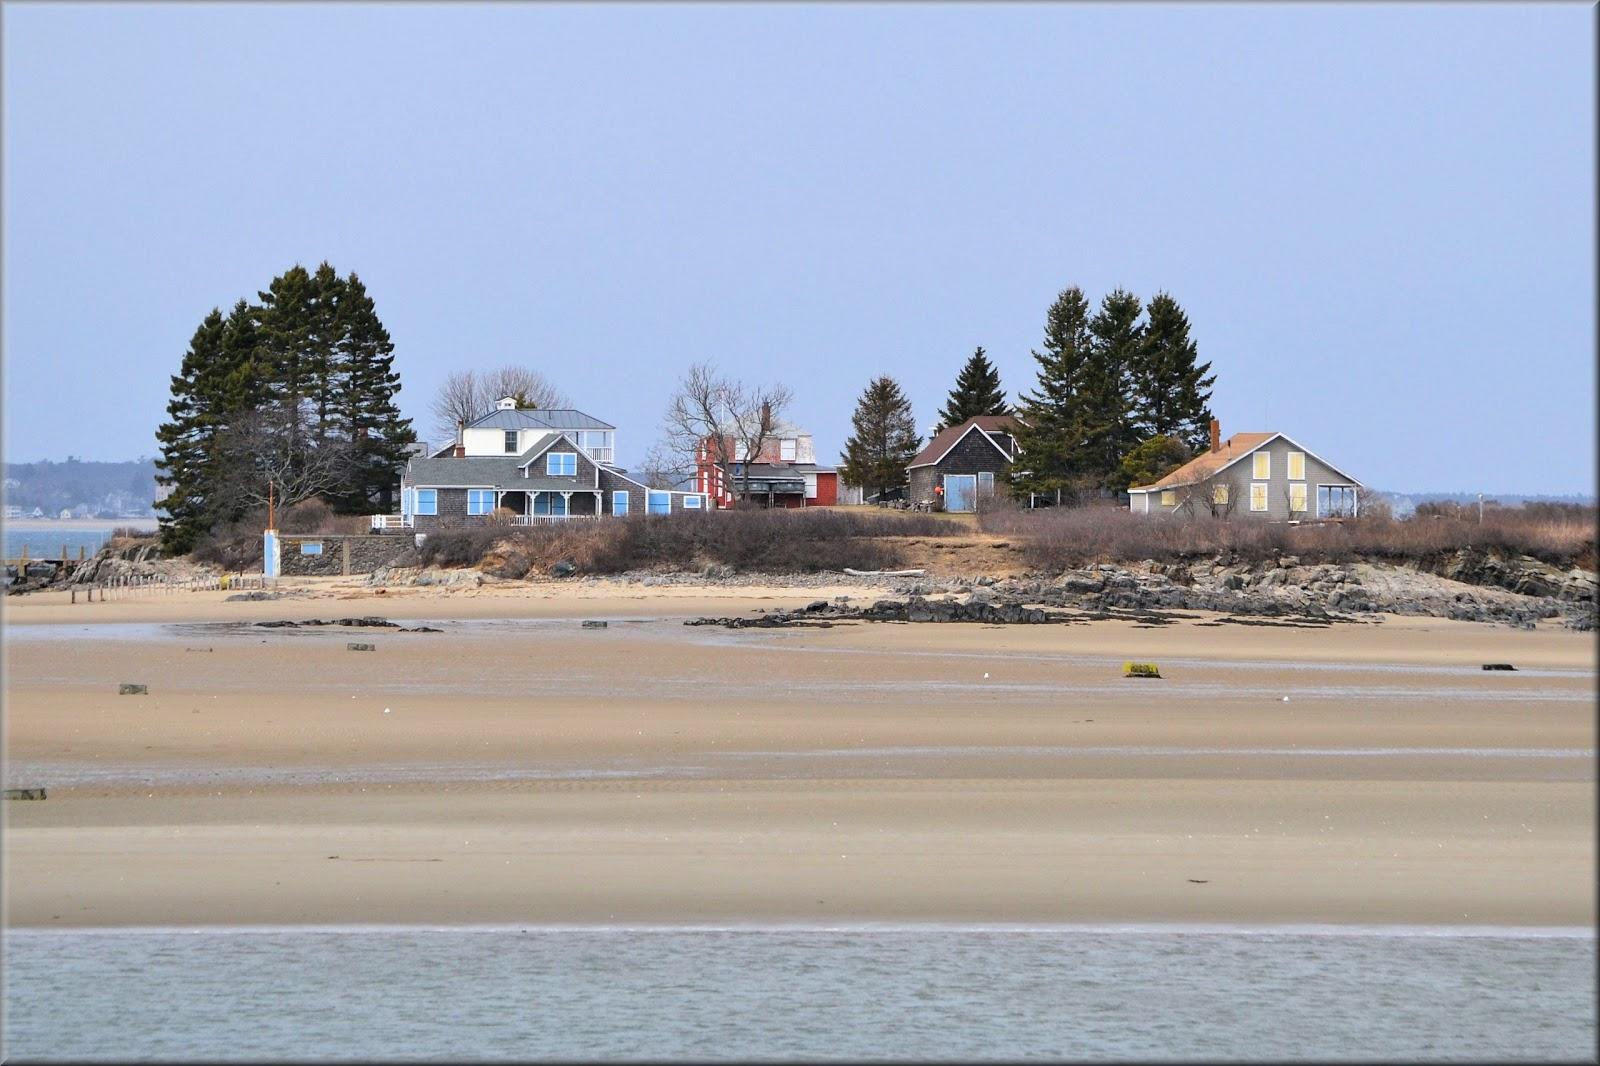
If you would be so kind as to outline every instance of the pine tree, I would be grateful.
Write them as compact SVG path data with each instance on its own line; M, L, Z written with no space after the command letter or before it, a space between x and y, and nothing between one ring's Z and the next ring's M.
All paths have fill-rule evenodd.
M984 415L1003 415L1009 413L998 371L987 358L984 347L979 346L964 365L941 413L939 429L961 424L973 417Z
M1129 367L1137 358L1143 338L1139 297L1119 288L1104 297L1099 310L1088 324L1092 340L1078 394L1082 420L1083 474L1097 488L1126 489L1118 474L1122 459L1139 440L1130 419L1131 408Z
M315 416L313 438L318 446L338 435L337 411L348 369L341 360L344 354L341 342L347 329L342 306L347 284L325 260L311 276L306 298L306 344L303 356L304 371Z
M163 550L170 554L185 554L193 548L199 536L211 527L208 517L209 497L205 477L208 450L212 437L214 411L208 394L213 367L220 361L225 323L220 309L214 308L196 329L177 375L171 377L171 398L167 406L168 420L156 430L161 455L155 463L160 476L168 483L168 493L160 504L165 513L159 521Z
M1088 300L1076 285L1062 291L1047 312L1043 350L1031 352L1039 367L1036 391L1021 395L1021 420L1015 429L1021 454L1010 479L1014 490L1019 493L1052 496L1059 494L1076 495L1081 480L1084 413L1080 409L1080 392L1091 352Z
M1197 346L1190 336L1190 323L1184 311L1168 293L1160 292L1150 300L1143 340L1130 366L1134 426L1139 437L1169 436L1183 442L1192 453L1203 450L1209 444L1210 398L1216 375L1208 375L1211 363L1197 363Z
M410 420L402 418L394 398L402 386L393 366L393 342L377 315L374 302L360 280L353 272L343 281L344 295L340 312L339 363L344 369L339 393L340 419L353 449L351 484L341 503L349 509L364 510L376 502L385 513L392 507L394 486L411 446L417 439Z
M847 440L839 473L845 482L862 487L866 494L880 496L907 483L907 466L921 448L922 438L916 434L910 401L893 378L881 376L870 383L862 394L852 418L854 433Z
M262 369L268 388L269 422L285 438L288 451L297 455L306 446L312 403L320 390L316 374L321 368L320 357L312 353L312 338L315 327L314 281L305 268L297 264L271 281L268 290L258 293L263 305L260 320Z

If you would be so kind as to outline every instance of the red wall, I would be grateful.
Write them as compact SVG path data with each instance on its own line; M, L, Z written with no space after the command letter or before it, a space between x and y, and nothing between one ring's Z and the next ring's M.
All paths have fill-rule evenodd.
M807 501L808 505L821 506L829 506L837 504L837 473L821 473L816 474L817 494L815 498Z

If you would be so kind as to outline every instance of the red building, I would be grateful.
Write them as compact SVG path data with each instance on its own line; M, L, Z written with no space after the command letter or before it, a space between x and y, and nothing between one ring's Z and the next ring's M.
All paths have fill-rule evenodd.
M738 496L745 495L757 506L794 508L835 505L838 501L838 475L835 469L816 465L812 434L792 427L783 427L763 448L756 460L746 464L736 460L730 463L731 485L727 481L708 441L702 444L697 459L695 491L706 493L719 507L728 508ZM740 453L730 438L722 444L727 455L736 456Z

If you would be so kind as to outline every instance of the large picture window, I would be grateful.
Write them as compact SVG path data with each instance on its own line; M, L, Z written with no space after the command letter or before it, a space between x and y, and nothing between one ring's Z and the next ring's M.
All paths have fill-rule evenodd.
M1317 516L1322 517L1353 517L1355 513L1356 499L1354 486L1338 486L1318 485L1317 490Z
M467 511L468 515L489 515L495 508L495 491L491 489L468 489Z
M546 455L547 465L546 470L547 476L576 476L576 454L565 452L551 452Z
M649 491L647 502L647 511L651 514L668 514L671 510L671 492L659 491Z
M416 489L415 494L415 514L420 515L432 516L437 514L437 489Z

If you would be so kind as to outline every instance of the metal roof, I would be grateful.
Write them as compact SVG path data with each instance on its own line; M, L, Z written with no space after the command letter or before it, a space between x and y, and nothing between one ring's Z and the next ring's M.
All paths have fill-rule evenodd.
M512 429L539 428L583 430L615 430L615 426L575 409L497 409L486 414L469 424L466 428L489 428Z

